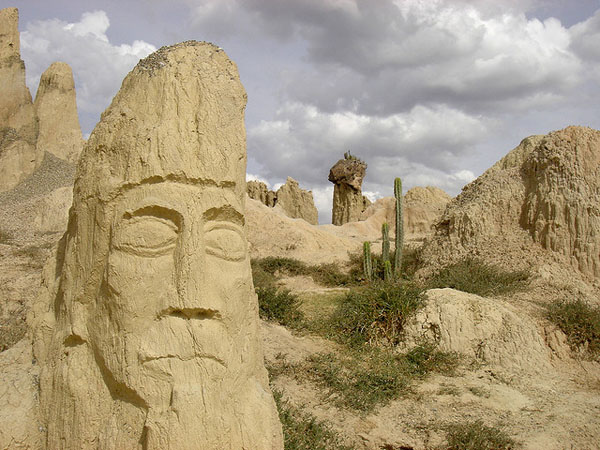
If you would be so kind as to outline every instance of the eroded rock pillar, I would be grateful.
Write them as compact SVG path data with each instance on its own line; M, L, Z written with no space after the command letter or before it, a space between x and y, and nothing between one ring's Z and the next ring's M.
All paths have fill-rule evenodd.
M359 159L352 157L348 154L349 157L339 160L330 170L328 180L334 184L334 189L332 215L332 223L335 225L342 225L349 222L360 221L361 213L370 205L370 201L363 196L361 190L362 182L366 172L367 164Z
M1 91L0 100L0 192L9 190L32 173L41 163L44 155L36 150L38 127L30 93L25 82L25 66L20 56L20 37L18 29L18 8L6 8L0 10L0 87Z

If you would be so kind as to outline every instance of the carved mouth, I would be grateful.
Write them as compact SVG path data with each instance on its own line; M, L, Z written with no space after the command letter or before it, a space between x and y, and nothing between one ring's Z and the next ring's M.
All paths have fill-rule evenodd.
M199 308L168 308L167 310L163 311L159 314L159 317L175 317L187 320L195 319L195 320L218 319L222 319L219 311L211 309Z
M147 328L141 339L138 357L139 362L143 364L162 361L166 363L190 362L202 360L212 361L224 367L230 350L230 344L227 338L222 317L219 311L215 309L199 308L178 308L170 307L161 311L152 325Z
M164 360L175 360L184 362L196 360L200 359L205 360L211 360L217 363L225 368L227 367L225 361L213 355L207 354L199 354L187 357L182 357L178 355L172 354L167 355L159 356L148 356L144 357L140 360L142 364L151 363L149 362Z

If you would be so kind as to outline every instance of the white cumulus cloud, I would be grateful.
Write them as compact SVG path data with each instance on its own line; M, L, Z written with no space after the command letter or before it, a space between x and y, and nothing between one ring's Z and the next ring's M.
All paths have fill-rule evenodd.
M139 60L157 49L153 45L141 40L136 40L129 44L117 44L111 43L106 33L110 25L109 18L104 11L85 12L77 23L69 23L56 19L32 22L27 23L21 35L21 54L26 63L27 83L32 93L36 92L41 74L55 61L67 62L73 70L77 95L77 102L84 134L89 133L99 118L100 113L107 107L119 88L123 79Z

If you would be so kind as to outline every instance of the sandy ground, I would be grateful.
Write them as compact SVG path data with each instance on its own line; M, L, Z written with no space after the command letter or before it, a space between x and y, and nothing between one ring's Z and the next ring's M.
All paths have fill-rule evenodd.
M565 343L555 343L550 362L551 370L526 372L512 370L478 361L465 362L455 376L433 375L414 387L414 392L403 398L396 400L366 416L337 408L322 390L314 384L283 375L274 380L274 386L283 392L290 403L309 412L319 419L328 422L350 444L362 449L432 449L444 444L445 438L444 425L481 420L487 425L501 428L517 441L522 449L600 449L600 364L584 360L573 355ZM299 336L276 324L264 323L263 330L267 363L274 364L284 356L291 362L299 362L314 353L331 352L336 345L319 337ZM310 299L309 308L315 308L315 297L339 294L340 290L329 291L301 279L284 279L283 284L297 294ZM540 322L539 327L542 331L548 325Z

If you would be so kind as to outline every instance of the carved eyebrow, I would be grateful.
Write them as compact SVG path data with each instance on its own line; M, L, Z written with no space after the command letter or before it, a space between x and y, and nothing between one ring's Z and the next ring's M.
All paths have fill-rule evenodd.
M137 209L132 212L128 211L123 214L123 218L130 219L134 217L151 216L159 218L166 219L174 223L178 227L176 228L181 228L182 218L180 214L176 211L171 209L156 205L150 205Z
M211 208L204 212L203 217L205 221L227 221L232 222L240 226L244 226L245 222L244 215L237 210L233 206L226 205L226 206Z

